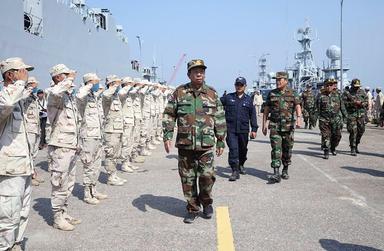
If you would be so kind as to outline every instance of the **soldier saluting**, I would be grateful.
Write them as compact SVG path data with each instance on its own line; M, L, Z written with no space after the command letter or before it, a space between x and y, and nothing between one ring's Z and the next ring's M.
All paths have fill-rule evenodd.
M285 72L277 72L275 77L277 88L270 92L267 97L264 110L262 129L264 135L267 134L268 129L270 129L270 140L272 149L271 154L271 166L274 170L274 174L268 177L271 183L279 183L282 177L284 179L288 179L288 167L291 163L291 158L294 139L294 133L295 125L300 128L301 124L301 119L295 119L294 114L296 113L297 118L301 118L301 113L300 98L296 92L287 86L288 82L288 74ZM279 170L282 162L283 168L281 177ZM267 120L269 120L269 124L268 126Z
M213 214L211 190L215 181L215 173L213 164L214 154L212 149L216 144L216 152L217 156L221 155L225 146L224 141L226 130L226 126L223 108L216 91L205 83L205 66L203 60L197 59L189 62L187 66L188 72L188 76L191 82L178 87L169 99L169 101L164 111L163 123L164 141L165 152L169 153L176 120L177 122L177 129L176 146L178 149L178 166L184 195L187 201L187 213L184 219L184 223L193 223L199 212L201 203L203 206L203 213L206 218L211 218Z

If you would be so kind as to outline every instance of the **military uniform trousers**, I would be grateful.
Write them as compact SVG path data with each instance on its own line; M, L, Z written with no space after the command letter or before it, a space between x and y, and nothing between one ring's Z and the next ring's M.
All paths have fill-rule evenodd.
M316 125L317 120L317 116L316 112L314 108L305 108L301 111L303 111L303 119L306 125L308 124L313 127L317 126Z
M278 168L281 166L281 162L284 166L289 166L291 163L292 150L294 142L294 131L280 131L274 128L270 128L270 141L272 150L271 151L271 167L274 168Z
M134 125L128 125L130 126L125 125L124 128L124 130L122 138L122 145L121 158L123 162L127 160L130 161L134 148L134 144L135 140L134 139L135 133L135 129Z
M163 117L162 114L158 114L157 121L156 136L157 137L162 137L162 121Z
M349 116L347 120L347 129L350 135L349 136L350 147L352 148L356 148L359 143L360 145L361 138L365 131L365 121L363 116Z
M25 231L27 224L31 201L31 176L0 176L0 250L2 251L11 248L16 243L23 241Z
M247 159L247 151L248 151L247 147L248 143L248 133L241 133L227 132L227 134L226 141L229 148L228 162L231 167L234 167L240 165L244 165L244 164Z
M77 150L73 149L54 146L48 145L48 154L49 168L51 175L51 179L50 179L52 187L51 196L51 200L52 210L54 214L58 212L67 212L68 202L73 190L75 182L76 168L76 162L78 158Z
M83 138L82 141L82 150L80 154L80 158L82 162L83 166L84 172L83 182L85 186L89 186L93 185L95 186L98 180L99 175L101 167L102 153L102 143L101 139L93 138Z
M32 158L33 158L34 161L37 156L40 143L40 135L35 133L30 133L28 132L27 134L29 146Z
M107 133L107 131L104 135L104 145L105 159L104 163L106 171L110 175L116 172L117 168L116 170L117 161L121 156L122 138L123 134L121 133Z
M324 120L320 120L319 123L319 128L321 132L321 137L322 149L325 150L330 150L328 149L334 150L338 146L342 136L341 133L342 126L343 126L341 121L335 121L329 120L331 121Z
M150 117L146 117L148 118L143 118L140 128L140 134L139 147L144 148L145 148L146 144L149 140L149 135L148 131L150 130Z
M139 149L145 146L145 140L143 144L141 140L142 131L144 126L143 120L141 119L135 118L134 127L134 144L132 152L137 152L141 150Z
M187 201L187 210L190 212L198 212L201 204L205 207L213 203L211 192L215 181L214 160L214 154L212 150L204 151L197 151L178 149L178 168L184 196Z

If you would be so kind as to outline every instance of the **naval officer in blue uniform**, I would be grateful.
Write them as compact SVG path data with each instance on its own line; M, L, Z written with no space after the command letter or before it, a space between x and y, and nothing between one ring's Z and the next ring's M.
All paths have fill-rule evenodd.
M229 152L228 161L232 171L229 181L235 181L241 177L238 173L245 174L244 164L247 158L247 153L248 137L255 138L258 127L255 106L254 108L252 97L251 97L245 93L246 87L246 79L243 77L238 77L235 81L235 86L236 92L234 92L222 97L221 100L225 110L225 114L227 125L227 136L226 141L229 148Z

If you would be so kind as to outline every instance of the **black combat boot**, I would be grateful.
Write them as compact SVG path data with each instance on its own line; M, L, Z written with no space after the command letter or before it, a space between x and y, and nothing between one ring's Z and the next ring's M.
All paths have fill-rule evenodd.
M308 124L309 123L305 122L305 129L308 129Z
M351 155L353 156L357 156L356 148L351 148Z
M288 170L288 166L284 166L282 170L281 178L286 180L289 179Z
M310 124L309 127L310 130L312 130L312 124Z
M327 149L325 150L324 151L324 159L329 159L329 150Z
M239 168L240 175L241 174L245 175L246 173L244 166L245 165L240 165Z
M239 172L239 168L238 166L234 166L230 168L232 168L232 173L230 177L229 176L229 181L235 181L240 178Z
M212 205L209 205L203 208L203 212L204 218L209 219L211 219L213 214L213 209Z
M336 156L337 154L336 150L334 149L336 148L331 147L331 152L333 156Z
M198 213L196 212L187 212L186 216L184 218L183 222L189 224L193 223L198 216Z
M356 145L356 153L359 154L360 153L358 149L358 145Z
M281 177L279 172L279 168L272 168L274 169L274 173L273 175L269 175L268 178L271 183L279 183L281 181Z

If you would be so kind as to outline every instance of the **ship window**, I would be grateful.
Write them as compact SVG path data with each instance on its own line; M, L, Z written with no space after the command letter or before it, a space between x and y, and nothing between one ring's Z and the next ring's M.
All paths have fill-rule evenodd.
M105 31L106 29L106 17L104 15L100 14L96 14L97 20L100 26L100 28L104 29Z
M24 30L28 32L30 32L31 31L32 23L31 17L27 14L24 14Z

